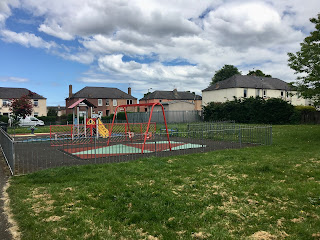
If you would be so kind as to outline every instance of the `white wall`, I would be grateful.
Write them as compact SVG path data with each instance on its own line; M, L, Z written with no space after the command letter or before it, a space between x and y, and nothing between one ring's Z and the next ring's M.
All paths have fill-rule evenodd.
M202 94L202 105L205 106L209 103L212 102L221 102L232 101L235 95L235 97L240 98L244 97L244 88L232 88L228 89L222 89L210 91L203 91ZM300 105L307 106L311 103L310 100L302 99L304 98L299 98L297 92L295 91L289 91L287 96L287 91L283 90L260 89L259 94L260 97L265 97L266 99L273 98L281 98L286 101L290 102L291 104L295 106ZM256 97L258 92L257 93L257 89L249 89L251 88L247 89L247 97ZM263 91L266 91L266 96L263 96ZM283 92L283 96L281 96L281 92Z

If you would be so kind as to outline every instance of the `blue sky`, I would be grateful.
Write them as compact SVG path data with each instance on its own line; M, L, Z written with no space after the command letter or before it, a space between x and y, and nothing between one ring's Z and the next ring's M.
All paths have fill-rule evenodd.
M53 2L44 0L1 0L0 5L0 86L11 87L25 87L47 98L47 105L65 105L64 99L68 96L68 85L72 83L74 93L86 86L116 87L124 91L130 86L134 97L140 98L149 90L171 90L176 87L179 91L194 91L199 94L209 85L212 75L225 64L236 65L243 74L253 69L260 69L266 73L286 81L293 81L296 77L287 65L287 53L299 51L299 44L314 28L308 19L317 15L320 8L319 2L315 0L303 1L299 0L285 1L270 0L262 1L202 0L150 1L136 0L129 1L115 0L104 1L100 0L57 0Z

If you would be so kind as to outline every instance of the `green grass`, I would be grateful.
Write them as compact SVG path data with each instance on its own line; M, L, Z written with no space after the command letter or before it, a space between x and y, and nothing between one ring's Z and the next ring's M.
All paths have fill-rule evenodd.
M9 127L7 130L8 133L11 134L18 134L27 133L31 133L30 127L20 127L12 128L14 127ZM36 128L35 126L35 131L33 132L38 133L50 133L50 126L37 126Z
M294 126L273 126L273 145L250 148L162 158L151 158L124 163L59 168L11 178L11 185L8 190L11 200L11 207L22 234L22 239L206 239L247 239L254 236L266 236L259 239L320 239L320 126Z

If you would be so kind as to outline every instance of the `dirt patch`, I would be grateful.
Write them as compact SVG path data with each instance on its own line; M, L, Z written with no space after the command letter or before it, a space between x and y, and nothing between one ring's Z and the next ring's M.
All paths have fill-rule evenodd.
M4 212L7 217L9 223L11 227L8 229L12 236L14 240L20 240L21 238L21 234L19 230L19 228L15 220L14 220L12 212L10 206L10 200L7 191L10 185L10 181L9 180L5 186L4 185L3 192L4 210Z
M192 233L192 238L197 239L207 239L212 236L211 234L203 232L198 232L196 233Z
M278 238L276 236L269 233L265 231L260 231L258 232L257 232L250 236L250 239L255 240L274 240Z

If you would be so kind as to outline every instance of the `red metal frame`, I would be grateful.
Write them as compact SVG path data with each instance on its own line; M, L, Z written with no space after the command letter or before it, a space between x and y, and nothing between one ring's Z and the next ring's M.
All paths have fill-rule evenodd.
M148 103L138 104L124 105L120 105L115 108L115 113L113 117L113 119L110 131L110 136L108 140L107 146L109 146L110 139L112 132L113 127L118 108L123 108L124 110L127 123L128 127L128 132L130 132L130 126L128 120L126 109L128 107L133 107L148 106L152 106L150 113L150 115L147 127L144 138L144 140L141 152L143 154L146 141L150 125L154 107L157 105L161 106L164 119L164 120L169 146L170 151L172 150L171 147L171 143L170 141L168 129L165 115L164 108L162 104L158 102L159 103Z

